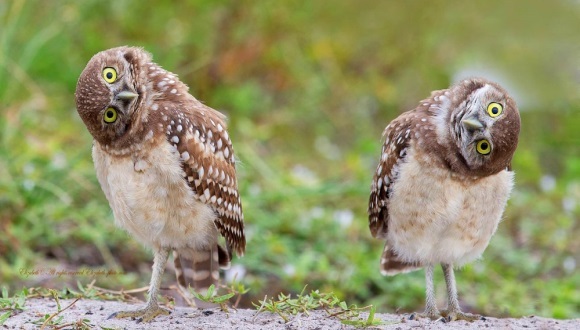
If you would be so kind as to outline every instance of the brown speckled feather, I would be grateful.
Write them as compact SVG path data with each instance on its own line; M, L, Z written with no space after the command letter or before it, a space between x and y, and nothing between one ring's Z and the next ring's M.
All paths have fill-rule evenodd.
M372 183L368 209L369 219L369 227L373 237L385 238L388 230L388 201L391 190L392 184L397 178L398 165L405 160L406 150L409 144L411 138L409 132L410 122L406 120L410 117L408 112L400 117L392 121L386 128L383 133L385 141L382 147L381 158L377 167Z
M152 87L165 97L157 102L150 113L157 112L156 116L163 125L168 142L175 147L183 166L183 175L194 192L194 198L212 207L218 216L215 220L215 224L221 235L225 237L229 256L231 259L231 252L235 251L238 256L243 256L245 249L245 240L242 207L237 184L234 154L232 144L226 129L225 116L219 112L203 104L188 93L188 87L177 79L176 75L166 71L151 61L148 66Z
M382 238L386 238L388 227L388 202L393 183L396 182L398 173L398 166L406 160L407 150L415 137L415 133L420 130L422 134L435 138L433 125L424 118L435 115L429 105L434 104L434 98L444 93L445 90L433 91L431 97L422 101L415 109L405 112L395 119L387 126L383 132L383 137L385 140L382 147L381 157L372 181L368 210L369 220L369 227L373 237ZM433 149L437 147L434 141Z
M226 131L226 125L221 114L210 108L199 103L195 108L185 110L168 108L166 115L170 117L166 132L168 141L175 146L183 165L184 176L193 191L196 199L211 206L218 215L215 224L219 231L226 239L228 247L228 252L234 251L240 256L244 254L245 244L243 217L241 200L238 191L235 168L235 161L232 144Z
M387 236L389 225L389 199L392 189L398 178L398 172L400 164L406 161L407 151L413 138L412 129L417 119L417 112L424 112L428 109L422 105L417 108L404 113L390 123L385 129L383 133L385 141L382 147L381 156L379 163L372 182L368 208L369 222L369 227L373 237L385 239ZM391 273L394 269L398 272L404 272L416 269L416 266L399 259L386 242L380 262L381 273Z

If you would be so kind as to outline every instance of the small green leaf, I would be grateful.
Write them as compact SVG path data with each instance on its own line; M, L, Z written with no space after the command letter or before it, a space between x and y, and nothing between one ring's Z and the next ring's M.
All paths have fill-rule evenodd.
M376 308L373 304L370 309L369 316L368 316L366 324L369 325L371 325L373 322L376 309Z
M206 297L212 297L214 293L215 289L215 285L213 284L211 284L209 288L207 290Z
M230 293L222 296L214 297L212 300L216 303L221 303L228 300L235 295L233 294L235 293Z
M6 320L11 316L12 312L10 311L9 311L1 315L0 316L0 325L3 325Z

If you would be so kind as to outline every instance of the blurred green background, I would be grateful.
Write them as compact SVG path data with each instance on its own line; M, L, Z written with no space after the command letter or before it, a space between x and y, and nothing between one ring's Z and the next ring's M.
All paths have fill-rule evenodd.
M580 4L576 1L183 1L0 1L0 284L14 291L24 286L63 287L92 281L92 277L21 276L21 269L124 269L125 276L96 277L98 287L132 289L149 283L152 254L114 226L112 214L96 179L91 158L91 138L75 111L74 94L77 78L90 58L98 51L121 45L144 46L161 66L179 75L199 100L229 115L229 131L239 160L239 180L246 222L248 245L246 257L234 260L234 271L250 289L243 304L280 292L300 292L306 283L310 289L334 292L350 303L377 304L379 312L420 311L424 303L424 278L423 271L386 278L377 272L383 242L371 238L367 225L366 210L372 175L380 155L381 133L388 122L429 95L431 90L443 89L464 76L480 75L499 82L512 93L519 105L522 119L520 142L513 164L517 182L502 223L482 259L456 272L461 304L468 310L494 316L537 315L560 318L580 318ZM436 276L439 305L445 302L445 286L439 269ZM164 285L174 282L169 269Z

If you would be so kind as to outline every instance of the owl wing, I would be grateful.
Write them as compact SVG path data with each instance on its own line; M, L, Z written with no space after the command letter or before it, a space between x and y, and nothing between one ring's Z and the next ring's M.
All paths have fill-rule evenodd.
M194 198L212 207L217 215L215 224L221 235L225 237L230 257L232 249L239 257L244 254L246 244L245 239L242 206L238 190L235 165L235 160L231 141L226 130L225 117L220 113L204 105L199 101L192 107L173 112L171 124L167 131L167 138L170 143L175 146L181 160L185 178L194 193Z
M385 129L383 133L385 141L382 147L381 158L378 165L372 182L368 208L369 220L369 227L373 237L382 238L386 238L388 230L389 215L388 204L393 184L397 179L400 164L405 161L411 138L411 130L412 120L415 116L413 111L409 111L404 113L391 122Z

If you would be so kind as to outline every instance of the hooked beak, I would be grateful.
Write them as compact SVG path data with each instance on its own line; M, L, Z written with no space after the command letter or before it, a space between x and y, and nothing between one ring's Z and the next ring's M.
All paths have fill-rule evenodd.
M116 95L116 98L120 100L129 100L129 101L139 96L140 95L131 91L125 90L123 91L122 91Z
M470 117L463 119L461 122L464 126L467 129L471 131L475 130L479 130L484 128L484 125L475 117Z

